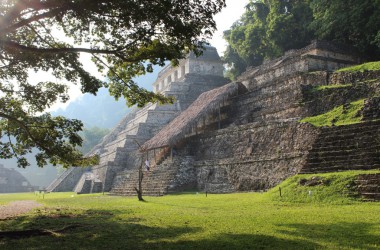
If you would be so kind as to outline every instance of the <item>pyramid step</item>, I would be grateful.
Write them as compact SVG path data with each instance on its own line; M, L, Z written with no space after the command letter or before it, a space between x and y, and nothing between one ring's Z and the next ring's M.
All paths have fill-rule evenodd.
M380 168L380 164L376 164L378 165L349 165L342 167L344 166L339 165L323 166L325 167L319 166L315 167L306 166L299 172L303 174L321 173L334 172L338 172L350 170L369 170L376 169Z

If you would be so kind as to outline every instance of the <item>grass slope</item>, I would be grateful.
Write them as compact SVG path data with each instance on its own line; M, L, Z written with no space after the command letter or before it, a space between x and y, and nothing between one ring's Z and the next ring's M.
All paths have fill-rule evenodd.
M364 107L364 99L362 99L357 101L350 103L348 107L345 108L343 105L339 106L328 112L323 114L311 117L306 117L299 122L306 122L318 127L323 126L332 126L333 124L337 126L344 125L352 124L361 122L362 116L358 115L360 110Z
M192 193L157 197L145 197L148 202L138 202L136 198L131 198L97 195L77 195L70 193L57 193L47 194L44 199L33 194L0 195L0 202L6 202L19 199L36 199L46 206L27 215L0 222L0 231L35 229L45 229L57 232L52 235L27 237L20 239L0 238L1 249L339 249L380 249L380 203L365 203L355 202L345 197L337 204L322 202L313 195L310 202L306 199L300 203L298 198L289 198L288 193L292 192L296 178L283 184L283 196L281 201L275 188L267 193L243 193L216 195L208 195ZM296 188L295 193L303 192ZM63 231L57 231L62 228L69 228Z
M267 194L268 198L273 201L278 201L296 203L313 203L336 204L350 204L360 202L360 199L357 194L354 181L358 175L363 174L380 173L379 170L357 170L353 171L349 171L329 173L311 174L301 174L289 178L276 187L268 191ZM281 188L281 197L279 191Z
M357 71L361 71L370 70L368 71L380 70L380 61L375 61L377 62L370 62L359 65L343 68L336 71L337 72L351 71L352 72Z

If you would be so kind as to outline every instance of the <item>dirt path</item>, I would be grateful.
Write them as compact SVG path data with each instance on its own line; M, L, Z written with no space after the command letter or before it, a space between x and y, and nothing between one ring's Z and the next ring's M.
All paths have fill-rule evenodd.
M43 205L33 200L25 200L23 201L16 201L9 203L10 204L0 206L0 220L17 216L21 214L26 213L37 207L39 207Z

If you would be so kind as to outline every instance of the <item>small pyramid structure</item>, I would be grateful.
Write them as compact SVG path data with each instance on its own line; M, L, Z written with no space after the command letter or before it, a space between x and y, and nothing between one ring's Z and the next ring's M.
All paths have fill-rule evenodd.
M39 187L32 186L28 180L19 172L16 169L12 168L7 168L0 164L0 193L8 193L29 192L34 191Z

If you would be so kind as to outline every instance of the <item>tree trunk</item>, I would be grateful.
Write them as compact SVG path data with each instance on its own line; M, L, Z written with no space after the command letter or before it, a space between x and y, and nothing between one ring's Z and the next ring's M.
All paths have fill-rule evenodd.
M143 174L142 167L143 161L143 157L141 157L141 163L139 169L138 184L138 188L135 187L135 191L137 192L138 200L140 201L144 201L143 197L142 196L142 186Z

